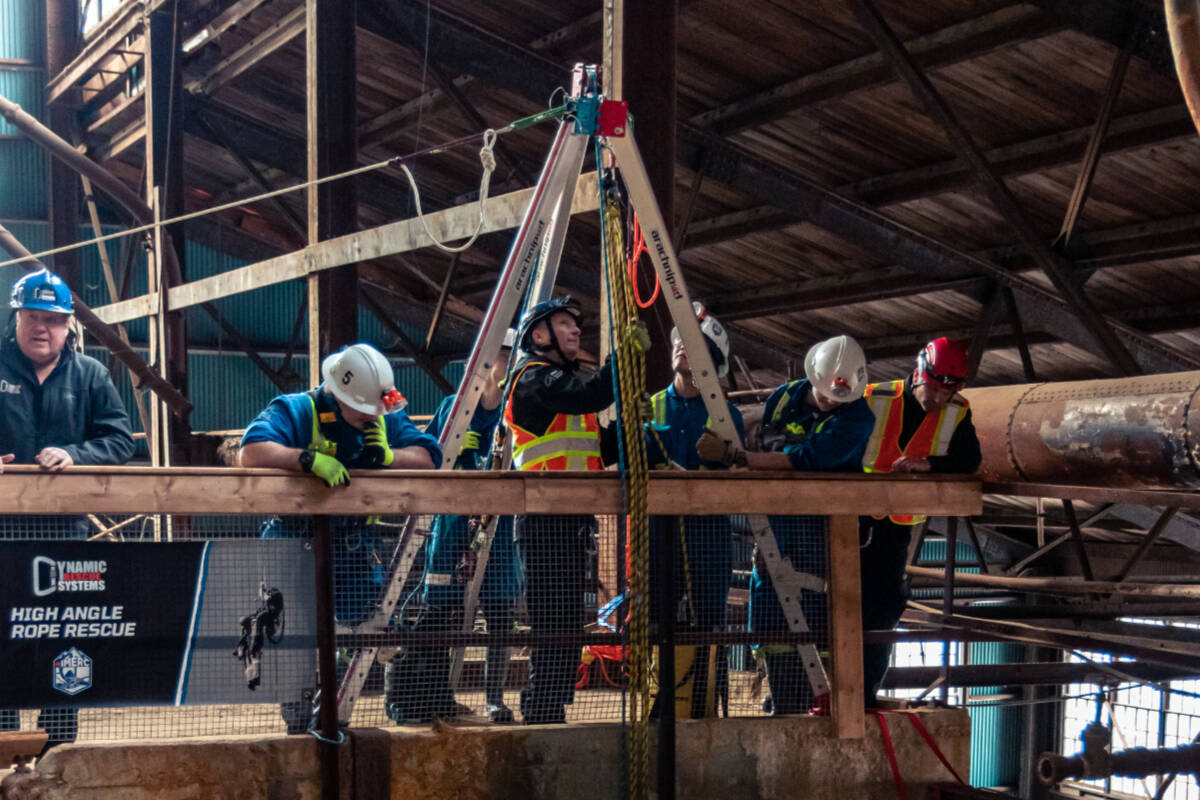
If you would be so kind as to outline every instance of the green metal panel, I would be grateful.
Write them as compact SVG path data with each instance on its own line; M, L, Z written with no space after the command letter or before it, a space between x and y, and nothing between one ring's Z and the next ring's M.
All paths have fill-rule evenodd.
M21 139L0 139L0 218L30 220L46 219L48 215L48 162L44 151L32 142Z
M971 720L971 743L970 784L977 787L1015 786L1019 780L1023 711L1021 707L980 706L968 709ZM1024 659L1022 646L996 642L969 644L969 664L1018 663ZM956 544L955 553L959 573L979 574L974 547L962 538L964 534L960 524L960 537ZM928 539L922 544L921 561L941 562L948 553L946 539ZM1007 692L1005 687L972 688L972 695L999 695ZM936 589L913 590L914 599L940 598L940 591Z
M4 67L0 69L0 95L21 106L23 110L41 121L45 119L44 90L44 70L40 68ZM23 136L20 131L4 119L0 117L0 136Z
M968 709L972 722L971 741L970 781L973 786L982 787L1017 786L1020 778L1024 709L1020 707L982 706ZM970 644L970 664L993 664L1018 663L1023 660L1023 646L999 642L981 642ZM1007 687L977 687L972 689L972 694L978 696L1007 694Z
M0 59L23 59L32 61L39 65L43 63L45 42L44 3L39 0L0 0Z
M46 223L16 222L4 220L2 224L19 242L32 252L37 252L47 247L50 226ZM0 300L5 310L0 316L6 326L9 317L8 304L12 285L26 270L22 267L14 265L0 269ZM1 260L7 260L8 255L0 251Z
M245 355L230 353L191 353L189 357L189 397L194 407L190 421L193 431L243 429L280 391ZM430 379L419 368L394 362L397 383L409 401L407 412L414 415L432 414L443 396ZM123 371L116 385L136 430L141 430L135 409L133 390ZM453 383L457 383L463 373L463 363L457 362L446 367L442 373ZM100 348L89 348L87 353L113 368L110 354ZM301 375L307 374L308 365L306 356L292 359L292 368ZM273 368L278 368L282 362L282 357L273 356L263 359ZM141 356L146 356L145 348L136 348Z
M213 301L215 307L241 334L264 350L283 348L290 339L304 286L303 280L296 280ZM186 272L188 280L196 280L232 270L250 263L212 248L188 241L186 248ZM195 345L218 347L231 347L230 338L204 310L197 308L188 311L189 339ZM300 349L307 351L307 323L301 323Z

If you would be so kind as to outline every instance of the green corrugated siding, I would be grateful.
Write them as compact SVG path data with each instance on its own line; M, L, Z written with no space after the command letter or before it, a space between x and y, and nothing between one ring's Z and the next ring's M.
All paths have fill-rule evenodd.
M45 249L49 233L49 226L45 223L14 222L5 220L2 223L9 232L30 251L35 252ZM0 315L0 319L4 322L0 327L6 326L10 317L8 302L12 285L25 271L22 267L14 265L0 269L0 301L4 310ZM4 261L8 258L7 254L0 252Z
M1019 782L1021 745L1023 730L1023 710L1019 707L980 706L968 709L972 721L971 739L970 784L977 787L1015 786ZM1022 646L995 642L969 644L969 664L986 664L1016 663L1023 660ZM955 554L959 572L979 573L975 550L969 541L963 541L960 525L960 539L956 542ZM923 543L920 556L922 561L941 562L948 553L946 539L928 539ZM972 695L998 695L1006 692L1006 687L972 688ZM940 591L936 589L913 590L914 600L940 596Z
M44 70L40 68L4 67L0 69L0 95L21 106L24 111L40 120L44 119ZM0 117L0 135L9 136L21 136L20 131L4 119ZM0 20L0 28L5 23Z
M28 59L40 65L44 58L45 31L44 20L44 3L39 0L0 0L0 59Z
M0 139L0 218L34 220L48 218L47 157L37 145L22 139Z
M295 280L231 297L219 299L213 303L240 333L264 349L281 349L290 340L294 321L303 294L304 282ZM250 263L203 245L188 242L186 249L186 272L188 280L195 280L229 271ZM229 347L229 338L205 311L196 307L188 312L190 330L189 339L195 345ZM301 324L300 348L307 350L307 324Z
M280 391L245 355L229 353L194 353L189 355L189 397L194 407L190 422L193 431L243 429ZM407 412L414 415L432 414L443 396L427 375L417 367L393 362L397 384L409 402ZM122 377L116 385L136 430L142 430L136 414L132 388L127 377ZM442 374L455 385L461 378L464 364L457 362L446 366ZM308 367L306 356L292 359L292 367L299 375L306 375ZM88 348L88 354L112 366L111 359L107 352L98 348ZM280 356L263 359L275 369L283 362Z
M972 722L970 779L972 786L983 787L1015 786L1019 783L1024 711L1022 707L984 706L969 709ZM993 664L1018 663L1023 660L1023 646L998 642L981 642L970 644L970 664ZM1002 695L1008 691L1007 687L973 687L973 695Z

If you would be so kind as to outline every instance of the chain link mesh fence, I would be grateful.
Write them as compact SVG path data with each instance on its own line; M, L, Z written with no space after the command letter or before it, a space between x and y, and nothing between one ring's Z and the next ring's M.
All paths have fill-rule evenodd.
M488 520L450 515L422 515L414 524L421 546L389 628L393 641L380 648L350 722L352 726L422 725L435 719L492 722L620 721L628 667L621 639L629 607L624 593L628 552L621 517L566 514ZM303 732L312 724L317 686L311 518L222 515L94 515L5 517L0 522L4 542L206 545L201 619L181 622L190 635L184 695L152 705L93 706L91 701L0 711L0 727L44 726L56 741ZM757 567L746 518L736 516L653 517L651 543L653 625L671 621L676 639L675 707L677 716L747 716L808 711L813 696L794 645L780 643L788 630L761 561ZM376 611L406 517L331 517L338 678L355 652L347 643ZM795 567L825 578L825 517L772 517L781 552ZM823 594L806 592L801 602L810 628L821 642L829 631ZM191 607L196 589L176 585L154 599L161 611ZM173 663L141 665L149 672L173 673ZM756 647L755 634L774 640ZM180 658L167 647L162 659Z

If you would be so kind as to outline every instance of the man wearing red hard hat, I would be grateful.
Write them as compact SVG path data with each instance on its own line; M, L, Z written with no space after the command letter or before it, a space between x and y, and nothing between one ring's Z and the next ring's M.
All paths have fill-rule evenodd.
M959 392L966 384L969 357L961 343L942 337L930 341L918 355L915 369L907 379L869 385L864 396L874 415L875 426L863 457L864 472L893 472L971 474L978 469L982 456L967 400ZM860 517L863 629L868 630L890 630L898 623L908 598L905 568L912 527L926 520L924 516L896 514L884 517ZM873 706L891 655L891 644L869 644L864 646L864 679L866 704Z

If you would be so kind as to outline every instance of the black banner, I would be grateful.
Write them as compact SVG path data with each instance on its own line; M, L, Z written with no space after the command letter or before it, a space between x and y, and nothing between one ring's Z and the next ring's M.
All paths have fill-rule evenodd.
M5 623L0 654L0 707L39 707L178 702L186 688L188 660L203 591L207 545L201 541L165 545L148 543L4 542L0 562L0 612Z

